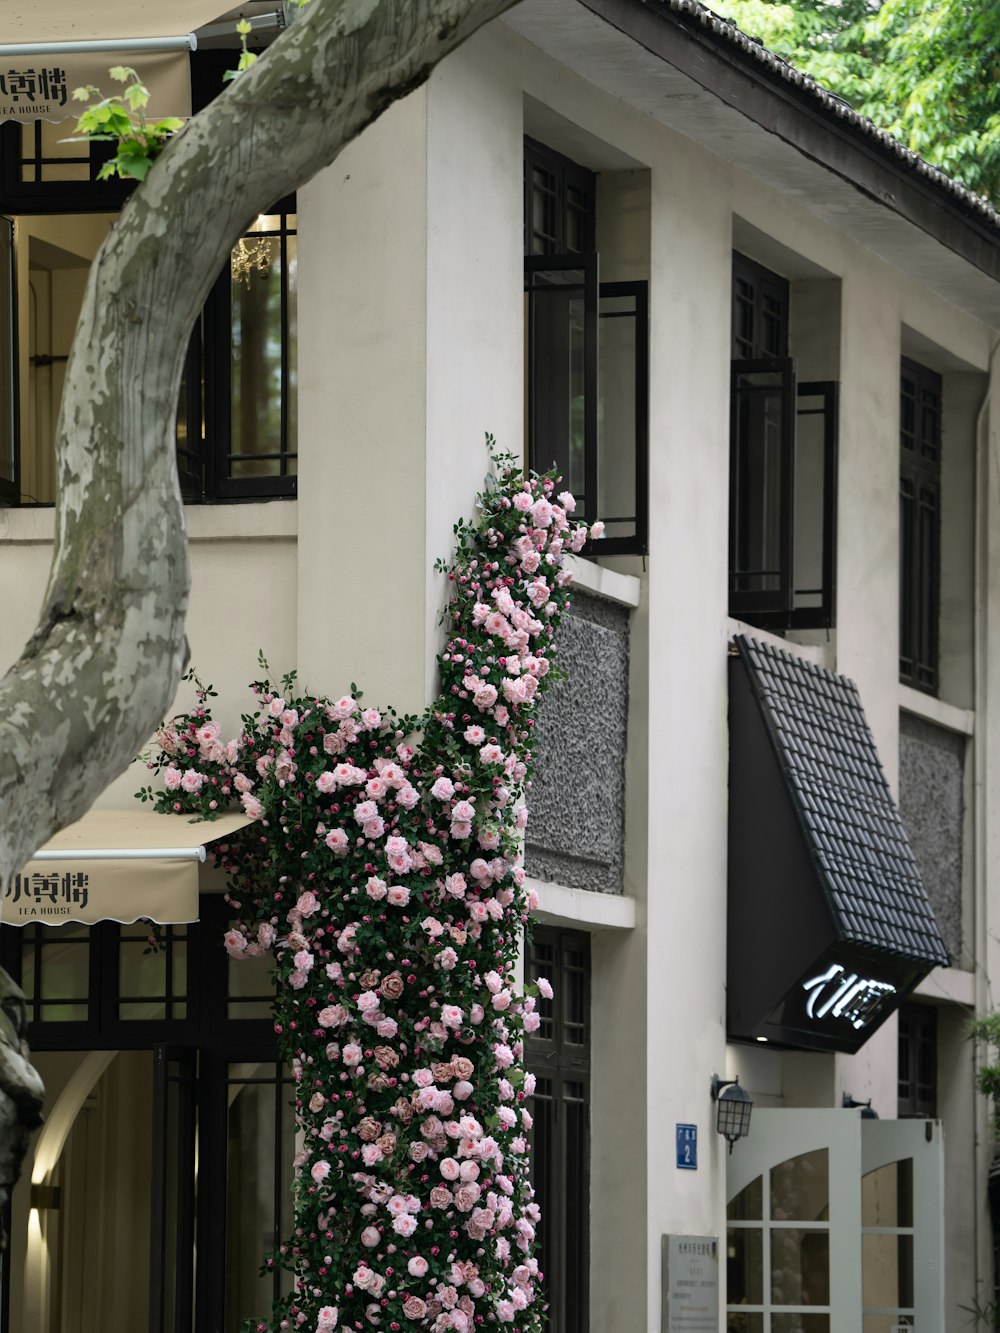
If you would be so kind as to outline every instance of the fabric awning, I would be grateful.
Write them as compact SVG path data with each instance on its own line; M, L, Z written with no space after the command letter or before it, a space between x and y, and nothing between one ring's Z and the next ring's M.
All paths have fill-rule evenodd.
M83 105L71 99L75 87L96 86L107 96L120 89L109 77L109 68L120 63L135 68L151 95L146 114L152 120L174 115L185 119L191 115L190 51L196 43L190 34L225 12L218 0L175 0L166 19L162 7L143 0L47 0L44 5L11 6L0 18L0 122L41 120L62 121L77 117Z
M199 865L206 859L206 848L229 837L252 822L243 813L228 813L211 822L193 822L186 816L163 815L137 810L94 810L53 837L16 876L0 907L0 921L9 925L79 923L94 924L105 919L129 924L144 917L165 925L198 920Z
M191 113L190 59L188 51L172 51L148 54L133 53L127 50L113 53L0 55L0 124L13 120L24 122L40 119L51 121L76 120L85 104L72 100L73 90L79 87L97 86L105 97L122 90L122 86L110 78L109 71L112 66L124 64L134 68L151 95L146 114L150 121L170 116L188 118Z
M45 0L44 4L5 5L0 16L0 44L20 43L31 44L53 41L157 37L170 33L188 33L206 25L227 11L228 6L218 0L172 0L168 7L159 0Z

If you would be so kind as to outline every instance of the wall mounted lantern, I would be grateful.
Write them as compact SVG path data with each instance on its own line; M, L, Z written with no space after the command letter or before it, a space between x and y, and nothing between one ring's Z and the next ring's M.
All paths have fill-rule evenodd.
M749 1132L750 1118L753 1104L749 1094L738 1084L738 1077L731 1080L722 1080L713 1073L711 1084L711 1096L717 1104L717 1115L716 1130L728 1141L730 1154L736 1140L747 1136Z
M842 1104L843 1108L860 1109L862 1119L875 1120L879 1119L878 1113L872 1108L870 1097L866 1102L856 1100L847 1091L843 1095Z

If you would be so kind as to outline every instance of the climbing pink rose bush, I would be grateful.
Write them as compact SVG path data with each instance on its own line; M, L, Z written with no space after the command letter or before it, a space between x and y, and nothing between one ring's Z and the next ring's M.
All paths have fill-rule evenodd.
M139 793L162 810L212 815L239 802L255 824L225 852L234 918L224 944L234 958L273 953L276 985L275 1032L294 1074L301 1149L295 1157L295 1232L269 1261L295 1274L295 1289L266 1322L247 1322L246 1329L471 1331L496 1324L515 1333L538 1333L542 1325L536 1233L539 1217L527 1171L534 1077L524 1069L524 1038L539 1025L535 986L515 991L514 966L533 904L520 862L525 787L531 770L533 712L553 673L556 631L567 600L563 555L582 548L589 531L571 520L572 495L556 495L553 477L524 477L510 458L493 457L493 480L479 497L475 522L456 524L457 550L451 565L439 565L451 584L437 698L419 720L365 706L356 690L332 702L298 691L294 677L259 683L241 737L227 743L209 714L211 691L199 686L199 707L162 728L151 766L161 773L164 791Z

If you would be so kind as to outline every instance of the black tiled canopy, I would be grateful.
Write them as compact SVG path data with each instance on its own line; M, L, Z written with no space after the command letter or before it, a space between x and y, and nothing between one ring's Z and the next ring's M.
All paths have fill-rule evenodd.
M878 1024L872 1018L863 1032L819 1031L820 1024L792 1015L809 972L833 966L836 976L870 978L894 997L877 1007L880 1023L934 965L946 966L949 960L900 817L892 798L855 684L849 680L748 636L738 636L730 674L730 750L729 1001L730 1034L826 1049L856 1049ZM746 961L747 945L755 961Z

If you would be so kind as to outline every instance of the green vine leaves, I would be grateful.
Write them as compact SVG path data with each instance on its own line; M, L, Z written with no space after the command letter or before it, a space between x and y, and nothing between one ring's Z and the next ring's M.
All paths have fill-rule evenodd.
M77 134L67 142L96 141L117 142L117 152L99 169L98 179L106 179L116 176L141 182L147 175L155 159L163 149L171 136L183 127L184 121L176 117L168 117L151 122L146 119L145 109L149 101L149 92L132 67L117 66L110 69L110 77L125 86L122 91L103 98L100 89L92 85L75 89L71 96L77 101L100 99L82 112L76 126Z

